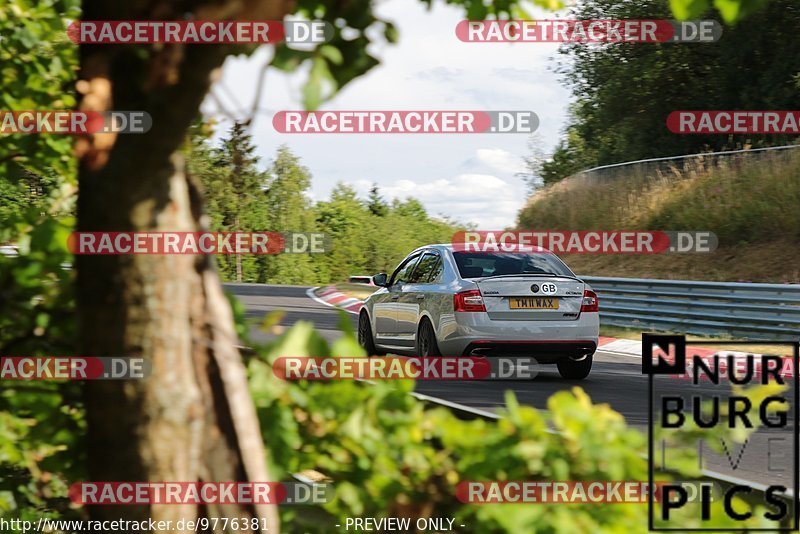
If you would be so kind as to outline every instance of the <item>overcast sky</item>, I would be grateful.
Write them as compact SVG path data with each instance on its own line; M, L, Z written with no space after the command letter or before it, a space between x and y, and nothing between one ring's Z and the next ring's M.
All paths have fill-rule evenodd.
M338 181L349 183L365 198L373 181L378 184L385 199L417 197L432 215L445 215L463 222L471 222L488 231L512 225L527 196L525 183L514 174L522 170L522 158L527 152L528 134L413 135L323 134L280 134L271 126L272 114L279 110L302 110L301 89L305 74L286 75L273 69L268 72L259 114L252 130L259 155L266 166L280 144L286 143L312 173L312 197L317 200L325 199ZM464 18L461 9L437 2L430 12L416 0L389 0L378 4L378 15L394 22L400 31L399 43L371 50L382 62L366 75L349 84L320 110L533 110L540 118L538 135L543 148L549 152L556 143L565 123L569 95L553 71L558 44L540 43L463 43L455 37L455 25ZM224 66L221 83L214 91L229 109L248 108L254 100L258 70L272 52L264 47L248 58L229 58ZM214 100L208 99L202 109L220 119ZM224 123L217 133L223 133L227 127Z

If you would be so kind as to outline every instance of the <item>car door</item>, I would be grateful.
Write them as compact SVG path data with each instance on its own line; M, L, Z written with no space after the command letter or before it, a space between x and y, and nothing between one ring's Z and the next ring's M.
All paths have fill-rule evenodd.
M389 281L387 291L378 298L373 306L373 311L375 318L376 342L392 345L397 345L397 307L403 286L410 276L422 254L418 253L408 257L396 268Z
M408 281L402 288L397 308L397 320L396 324L398 339L404 346L411 347L415 346L417 328L430 295L431 278L441 263L439 253L434 250L425 250L410 277Z

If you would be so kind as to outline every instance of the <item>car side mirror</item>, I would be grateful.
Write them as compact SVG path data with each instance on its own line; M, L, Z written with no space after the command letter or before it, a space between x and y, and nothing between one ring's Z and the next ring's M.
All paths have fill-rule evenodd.
M377 286L382 287L386 287L387 285L387 274L385 273L381 273L374 275L372 278L373 283Z

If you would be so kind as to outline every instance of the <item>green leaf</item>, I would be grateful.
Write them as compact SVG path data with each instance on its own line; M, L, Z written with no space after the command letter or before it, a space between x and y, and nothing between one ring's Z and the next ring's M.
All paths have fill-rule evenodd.
M313 52L290 49L285 44L281 44L275 47L275 53L270 65L284 72L292 72L296 70L302 62L313 57Z
M684 20L699 17L710 8L708 0L670 0L670 7L677 19Z
M273 333L274 328L281 322L285 315L285 310L273 310L265 315L261 323L260 328L261 331L267 333Z
M768 0L714 0L714 5L720 12L725 22L732 24L746 17L767 5Z
M333 46L329 45L322 45L319 49L320 55L335 65L341 65L343 62L343 57L341 51L337 48Z
M323 58L318 56L313 59L312 66L308 79L303 89L303 98L304 106L307 110L312 111L317 109L325 99L324 95L326 88L326 84L335 89L336 83L328 67L327 63Z

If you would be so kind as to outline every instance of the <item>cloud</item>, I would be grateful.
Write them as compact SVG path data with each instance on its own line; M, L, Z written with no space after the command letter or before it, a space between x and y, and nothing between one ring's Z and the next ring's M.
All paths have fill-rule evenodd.
M513 67L505 67L499 68L493 68L493 75L510 80L519 82L530 83L539 81L542 77L543 69L536 70L530 69L521 69Z
M527 134L427 135L317 135L281 134L272 127L273 111L300 108L303 82L307 76L307 67L294 75L271 69L263 88L260 112L252 126L257 152L265 164L273 157L276 147L286 143L313 175L312 197L325 200L337 182L352 184L363 199L375 181L386 199L416 196L432 215L444 214L464 222L474 222L484 229L497 230L513 223L527 196L526 185L514 174L522 170L522 157L527 151ZM335 98L322 106L322 110L432 110L451 109L474 110L532 110L539 116L542 145L546 151L556 145L566 117L570 92L559 84L557 75L550 69L559 45L546 43L464 43L455 38L454 27L465 16L462 7L435 1L431 7L403 0L389 0L375 4L379 15L395 22L401 34L398 45L372 47L371 52L382 60L379 65L343 88ZM232 93L241 105L247 107L255 97L256 84L253 75L272 54L270 47L262 47L254 55L229 57L224 64L222 81L227 90L217 87L216 94ZM209 114L218 107L210 97L202 108Z
M521 157L506 150L498 148L492 149L488 148L476 150L476 159L481 163L495 170L507 173L514 174L525 171L524 164Z
M421 201L431 215L443 215L461 222L472 222L478 225L479 229L496 230L511 226L515 223L517 211L524 205L526 195L522 185L508 181L492 174L466 173L449 178L442 178L427 182L420 182L408 179L403 179L380 186L380 193L386 199L399 199L404 200L411 197ZM367 191L371 185L368 181L360 181L355 184L360 193Z
M464 72L462 69L454 69L441 66L418 72L416 75L418 79L432 81L442 83L450 83L458 80Z

